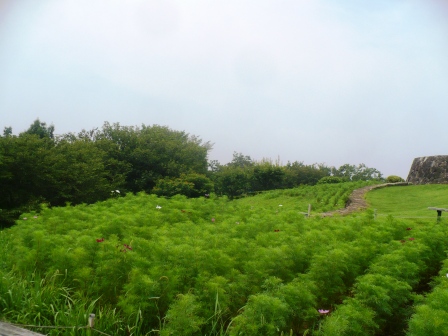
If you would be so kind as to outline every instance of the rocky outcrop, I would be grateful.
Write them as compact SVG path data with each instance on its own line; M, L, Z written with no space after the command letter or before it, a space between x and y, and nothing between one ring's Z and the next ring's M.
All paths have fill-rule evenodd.
M406 181L415 184L433 184L448 183L448 175L447 171L448 165L448 155L439 155L437 156L430 156L415 158L413 162L409 173Z

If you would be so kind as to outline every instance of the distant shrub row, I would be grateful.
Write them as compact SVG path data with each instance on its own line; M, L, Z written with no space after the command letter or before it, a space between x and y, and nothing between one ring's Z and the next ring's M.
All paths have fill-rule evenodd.
M283 166L268 160L254 162L250 157L235 152L231 162L223 165L216 161L206 161L212 145L182 131L175 131L163 126L127 126L105 123L101 129L83 130L77 134L69 133L55 136L53 127L37 120L28 129L17 136L12 134L12 130L9 126L0 137L0 184L2 188L0 195L0 227L11 225L21 213L38 209L42 203L52 206L59 206L67 204L89 204L106 199L117 194L136 193L142 191L168 197L180 194L190 197L198 197L213 192L233 198L268 190L292 188L302 185L314 185L318 183L333 183L345 181L383 180L380 171L361 164L357 166L346 164L337 169L323 164L306 165L301 162L289 162Z

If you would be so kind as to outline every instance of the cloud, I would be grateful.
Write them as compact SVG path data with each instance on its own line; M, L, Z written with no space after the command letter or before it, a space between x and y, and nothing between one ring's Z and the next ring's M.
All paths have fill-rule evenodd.
M241 151L258 159L280 155L283 161L325 162L332 164L381 162L386 168L402 165L401 152L413 157L412 148L423 148L422 139L441 131L442 123L433 126L431 119L443 120L448 103L444 89L448 83L448 68L445 24L441 18L443 11L421 0L360 2L319 0L240 1L170 0L165 1L133 0L45 0L29 5L14 5L1 29L0 50L0 69L5 75L0 78L0 110L14 111L6 121L14 127L26 119L27 126L37 114L46 122L54 121L58 130L65 131L100 126L104 120L126 124L159 123L195 134L216 144L212 156L223 162L229 161L233 151ZM428 141L424 139L425 146L441 151ZM419 137L409 137L408 132L419 133ZM20 114L21 120L13 119Z

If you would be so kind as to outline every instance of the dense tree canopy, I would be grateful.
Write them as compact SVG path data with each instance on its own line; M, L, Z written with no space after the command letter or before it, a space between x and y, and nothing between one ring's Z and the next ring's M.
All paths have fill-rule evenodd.
M165 126L160 125L136 127L121 126L117 123L113 124L105 123L102 130L95 132L94 137L100 146L108 146L107 152L110 159L114 159L124 167L127 167L125 189L134 192L143 191L150 192L159 179L167 177L178 177L182 174L194 172L201 174L207 174L207 156L211 146L210 142L204 143L197 137L181 131L174 131Z
M0 225L9 225L21 213L32 209L37 210L43 202L52 206L57 205L91 203L108 198L113 190L120 190L120 193L145 191L150 194L158 181L167 178L175 179L185 175L197 182L198 186L193 186L189 196L198 196L197 191L202 190L204 181L190 174L200 174L210 182L205 176L208 164L207 159L208 152L211 148L210 143L202 143L201 139L181 131L175 131L160 125L136 127L105 123L101 129L83 130L77 134L69 133L54 137L54 125L49 126L37 119L28 129L17 136L12 134L12 127L6 127L0 139L0 182L2 189L0 196Z
M288 162L285 166L281 166L278 162L273 162L265 159L259 162L252 160L250 156L234 152L232 161L225 165L221 165L215 161L210 162L209 169L209 173L215 184L215 191L219 194L227 195L232 198L255 193L266 190L292 188L302 185L316 185L323 177L337 177L343 181L371 180L382 179L381 173L376 168L368 168L364 163L357 166L346 164L342 166L338 169L334 167L330 167L323 164L317 164L307 165L302 162Z
M338 169L332 169L332 175L340 177L347 181L369 180L374 179L382 179L382 174L377 169L368 167L364 164L360 164L357 166L348 164L344 164Z
M93 203L117 194L116 189L122 195L128 192L136 193L142 191L168 197L181 194L191 197L199 197L212 192L232 198L268 190L290 188L302 185L314 185L324 177L334 176L344 180L366 180L382 178L380 171L362 164L357 166L346 164L338 169L321 164L306 165L302 162L289 162L284 166L270 160L255 161L249 156L234 152L232 161L224 165L215 160L208 162L207 158L212 145L193 135L158 125L122 126L118 123L111 124L107 122L100 128L55 136L55 127L37 119L22 133L13 136L12 127L6 127L0 137L0 183L2 191L0 195L0 226L10 225L23 211L38 210L43 202L53 207L68 204Z
M49 138L53 139L54 137L54 129L55 129L54 125L47 126L45 122L40 122L40 120L36 119L30 126L28 130L23 133L27 134L31 134L38 135L40 139L41 138ZM9 128L10 133L12 133L12 128Z

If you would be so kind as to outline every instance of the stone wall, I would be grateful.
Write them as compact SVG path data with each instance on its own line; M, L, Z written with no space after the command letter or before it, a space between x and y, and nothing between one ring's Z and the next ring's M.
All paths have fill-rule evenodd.
M409 174L406 181L415 184L431 184L448 183L448 176L447 172L448 164L448 155L440 155L438 156L430 156L415 158L412 164Z

